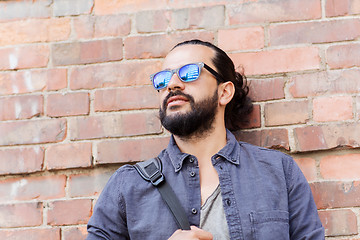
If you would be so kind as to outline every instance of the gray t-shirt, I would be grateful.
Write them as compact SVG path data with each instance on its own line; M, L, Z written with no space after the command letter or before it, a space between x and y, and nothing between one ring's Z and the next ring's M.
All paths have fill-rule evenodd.
M222 200L220 184L216 189L209 197L201 207L200 220L200 228L213 234L213 240L223 240L230 239L228 227L224 210Z

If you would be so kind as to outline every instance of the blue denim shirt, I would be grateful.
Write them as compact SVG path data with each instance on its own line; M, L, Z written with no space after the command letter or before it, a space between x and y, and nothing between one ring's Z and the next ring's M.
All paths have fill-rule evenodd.
M324 239L324 230L320 221L310 188L303 174L290 156L274 150L265 149L242 142L237 142L233 134L227 131L227 145L212 157L211 161L218 173L224 209L231 239L264 239L268 240L293 239ZM141 240L168 239L178 228L169 210L163 201L158 191L151 183L144 180L131 165L125 165L117 170L110 179L99 197L88 225L88 240L97 239L137 239ZM172 137L169 144L159 155L163 165L163 172L168 182L176 193L186 212L191 225L199 226L201 201L200 191L199 170L196 157L180 151Z

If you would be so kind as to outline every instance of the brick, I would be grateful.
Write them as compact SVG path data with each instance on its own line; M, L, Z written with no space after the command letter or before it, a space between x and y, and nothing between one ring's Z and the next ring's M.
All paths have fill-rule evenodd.
M28 148L21 147L17 148L13 148L0 150L0 174L9 174L28 173L40 171L42 170L44 156L44 152L43 148L39 147L30 147Z
M27 177L23 177L7 179L0 182L0 202L19 200L35 200L33 199L42 200L51 199L65 197L65 193L66 177L61 175L51 176Z
M289 91L293 97L300 97L317 96L327 94L355 93L356 93L360 87L360 81L357 80L360 78L360 70L356 69L351 69L349 70L337 70L324 72L320 72L308 74L294 76L290 78L289 84Z
M156 11L145 11L136 13L136 28L137 32L141 33L158 32L164 31L167 29L170 16L169 12L165 10L160 10Z
M0 70L19 69L31 68L40 67L46 67L49 59L49 50L48 46L42 45L28 45L30 46L25 46L9 48L4 48L0 49Z
M325 8L326 12L326 16L329 17L342 16L346 15L359 14L360 12L360 1L358 0L330 0L326 2Z
M360 135L358 134L360 130L360 125L355 123L350 123L346 124L330 124L318 126L310 126L295 128L294 130L294 134L296 145L296 151L312 151L319 150L332 149L338 147L346 147L355 148L359 147L360 139Z
M172 2L168 5L177 5L171 8L182 8L180 9L175 9L172 11L149 11L143 12L146 14L141 14L141 19L137 20L138 28L137 28L139 32L165 31L168 27L164 19L166 19L169 24L170 29L178 30L195 29L199 29L216 30L224 26L225 20L225 10L224 6L219 5L215 6L205 6L207 5L199 2L197 4L192 1L188 3L181 1L181 3ZM150 20L151 22L145 23ZM157 23L160 21L162 23ZM200 6L202 7L195 7Z
M53 15L58 17L59 16L77 15L84 14L90 14L92 10L93 6L93 0L79 0L75 1L67 0L63 0L61 1L54 1L53 6Z
M358 170L360 166L360 154L347 154L345 155L341 155L327 156L322 158L320 162L320 172L323 178L328 179L360 179L360 174Z
M340 210L335 210L319 211L319 215L320 219L322 222L325 229L325 236L339 236L354 235L358 233L357 226L357 219L355 214L352 210L348 209L344 209Z
M92 206L92 201L89 199L77 199L75 200L63 200L50 202L49 205L47 221L48 225L56 226L63 225L86 224L91 216Z
M260 101L283 99L285 98L284 90L285 84L285 79L283 78L271 78L269 79L252 79L249 83L249 96L252 100L257 102Z
M76 36L76 39L89 39L94 38L95 26L95 22L97 18L93 16L85 15L79 15L81 16L73 17L73 28L74 36Z
M51 240L59 240L61 239L60 234L60 228L38 228L34 229L28 228L30 229L12 229L0 230L0 239L17 240L25 239L28 240L40 240L44 239Z
M261 127L261 112L260 105L256 104L254 104L253 107L253 109L249 116L248 122L244 124L241 128L245 129L256 128Z
M42 224L42 203L20 203L16 204L0 204L0 228L15 227L21 227L38 226Z
M309 126L305 127L295 128L294 131L295 140L297 145L296 150L301 151L311 151L316 150L327 149L329 148L326 143L326 140L324 136L323 130L321 126Z
M84 38L87 39L93 38L110 37L123 37L129 35L131 28L131 21L129 15L125 14L118 15L94 16L89 16L85 15L74 18L74 31L78 39Z
M87 230L86 226L82 227L72 227L66 228L62 230L62 233L64 237L64 240L85 240L87 236Z
M205 7L210 6L208 7L224 4L225 1L211 0L200 0L196 1L190 0L172 0L167 3L170 8L179 9L188 8ZM227 0L226 3L239 2L236 0Z
M281 49L271 50L260 52L256 52L240 53L228 54L234 62L235 66L242 66L245 71L245 75L254 75L267 74L287 72L300 71L320 68L320 64L319 49L315 47L300 47L302 48ZM263 66L260 68L257 66Z
M52 91L59 90L63 89L67 87L67 69L62 69L58 68L60 69L50 69L46 71L38 71L40 72L34 71L34 77L36 77L38 73L41 73L45 76L38 77L42 79L44 78L46 80L46 84L44 89L48 91Z
M225 51L247 50L250 49L262 49L264 46L264 31L263 27L259 26L254 27L230 29L218 30L218 46Z
M96 164L121 163L126 163L130 162L141 161L152 158L156 156L167 146L169 139L168 137L151 137L153 138L137 139L118 140L104 141L98 143L97 148L97 153Z
M333 208L356 207L360 206L360 181L345 182L335 181L329 181L331 182L325 181L327 182L318 182L310 183L311 188L313 193L314 199L318 209Z
M289 150L290 146L289 148L288 131L285 129L264 129L266 130L244 131L241 130L235 133L236 138L241 141L247 142L258 146L269 148L273 148L278 149L282 148L288 150Z
M39 116L43 115L43 96L39 95L31 95L27 96L4 97L0 97L0 121L8 120L23 119L28 119Z
M348 68L356 66L360 66L360 58L359 58L357 53L360 52L360 44L349 44L345 45L339 45L331 46L327 49L326 53L327 63L328 64L330 68L334 69L335 68Z
M360 1L358 0L349 0L350 2L350 7L349 14L359 14L360 12Z
M210 32L184 32L186 33L162 34L146 36L138 36L130 37L126 38L124 42L125 50L124 54L126 59L137 59L152 58L156 58L165 57L170 50L174 46L179 42L196 38L201 39L205 41L213 42L214 38L214 34Z
M125 14L122 15L98 16L96 18L94 26L94 37L123 37L129 35L131 30L131 20L129 15Z
M85 115L89 114L89 93L83 92L79 92L75 93L55 94L48 95L47 102L47 107L46 112L48 116L57 117L62 116L66 116Z
M70 138L73 140L87 139L91 139L109 137L116 137L131 136L155 133L161 133L161 127L160 122L158 119L157 113L154 111L145 111L147 112L131 113L123 114L125 113L101 116L85 117L79 117L75 119L70 119L69 122L71 127Z
M111 39L107 40L100 40L85 42L61 43L52 45L52 60L54 65L57 66L77 64L81 64L102 62L113 61L122 59L122 39Z
M317 98L313 100L313 117L314 121L320 122L331 121L335 121L348 120L353 118L353 100L351 96L333 96L331 97L327 97Z
M90 89L106 87L112 87L135 86L139 85L150 84L150 75L155 72L159 71L161 68L161 61L150 61L148 62L129 62L113 63L102 65L91 65L83 67L73 68L70 73L70 88L74 90L77 89Z
M51 0L40 0L36 1L0 1L0 22L5 21L22 19L35 18L47 18L51 16Z
M330 1L326 1L325 9L327 18L328 17L341 16L347 15L348 14L349 6L349 0L328 0Z
M114 89L97 90L95 93L94 102L94 107L95 111L109 111L124 110L143 109L156 108L159 106L159 102L157 93L152 86L145 86L141 87L130 87Z
M315 181L317 177L316 167L316 163L314 159L310 158L296 158L294 159L300 168L307 180L308 181Z
M172 11L171 14L170 25L171 29L180 30L188 29L190 27L189 20L190 16L189 9L183 8L181 9L177 9Z
M68 144L54 145L48 147L46 150L46 168L50 170L53 169L64 169L73 168L86 167L90 167L92 162L92 147L91 143L72 143Z
M309 118L308 105L308 101L288 101L286 102L279 102L267 103L264 110L265 116L265 126L271 126L286 125L293 124L306 123Z
M224 26L225 20L225 10L224 6L218 5L219 6L215 6L196 8L190 7L189 10L189 27L192 29L197 28L213 30L216 30Z
M356 107L357 119L360 120L360 96L356 97Z
M106 0L94 0L94 13L97 15L110 15L114 14L128 12L126 13L132 12L136 12L153 9L165 9L167 5L167 2L162 0L155 0L151 1L143 0L114 0L110 1Z
M356 236L353 238L339 238L337 239L344 240L360 240L360 238L357 238Z
M49 42L65 40L69 38L71 30L70 19L62 18L52 18L50 19L30 19L26 21L20 21L12 22L0 23L0 35L2 36L0 39L0 46L9 45L21 44L26 43Z
M300 23L282 24L278 24L270 26L270 45L273 46L286 45L304 43L321 43L341 41L353 40L360 36L360 19L347 19L345 20L336 20L328 21L312 22ZM333 34L336 32L340 32L343 34Z
M108 181L110 177L115 171L116 169L107 168L102 170L98 169L94 169L92 172L78 174L70 175L69 180L69 187L68 192L71 198L72 197L98 196Z
M48 90L47 91L59 90L65 88L67 85L67 69L42 69L40 70L30 70L7 72L0 72L0 95L7 95L11 94L24 93L31 93Z
M304 20L308 20L317 19L321 18L321 0L299 0L277 1L260 0L258 1L247 1L241 4L233 6L228 8L229 21L230 25L242 24L246 23L255 22L277 22L281 21Z
M65 119L48 119L46 120L33 120L10 122L0 122L0 133L1 131L0 145L12 145L25 144L42 143L57 142L62 141L65 137L67 128ZM22 133L21 135L18 133Z

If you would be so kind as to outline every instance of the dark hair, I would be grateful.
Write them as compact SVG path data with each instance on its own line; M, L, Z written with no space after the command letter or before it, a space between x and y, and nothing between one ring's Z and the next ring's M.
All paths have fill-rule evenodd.
M206 42L196 39L181 42L174 46L173 49L180 46L185 45L201 45L209 47L215 51L215 55L212 60L217 72L221 76L217 80L218 84L223 82L230 81L234 84L235 88L235 93L231 101L227 105L225 109L225 125L229 130L234 131L238 130L245 126L249 121L249 115L252 111L253 107L251 100L248 96L249 89L245 75L239 74L241 73L235 71L234 63L226 53L222 50L216 46L209 42Z

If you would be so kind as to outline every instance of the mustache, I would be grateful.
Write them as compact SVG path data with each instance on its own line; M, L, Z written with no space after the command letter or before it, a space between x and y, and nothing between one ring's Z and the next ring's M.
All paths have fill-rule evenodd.
M164 110L167 106L167 103L169 99L170 98L174 96L182 96L186 98L190 103L194 102L194 98L191 95L183 93L183 92L179 90L175 90L177 91L171 92L167 95L163 101L163 108Z

